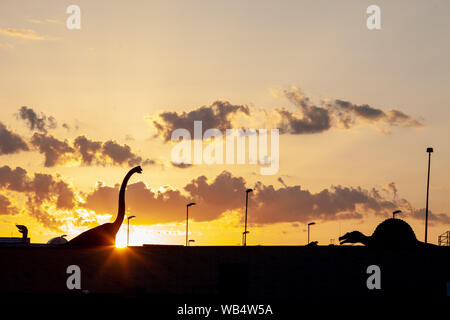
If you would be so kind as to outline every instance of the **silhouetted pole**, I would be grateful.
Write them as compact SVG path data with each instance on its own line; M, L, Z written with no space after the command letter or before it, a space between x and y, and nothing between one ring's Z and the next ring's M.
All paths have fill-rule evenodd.
M309 223L308 224L308 240L307 244L311 243L310 242L310 226L315 224L315 222L311 222Z
M248 194L251 192L253 192L253 189L247 189L246 192L246 200L245 217L245 225L244 234L243 232L244 237L243 246L246 246L246 240L248 232L247 229L247 218L248 200Z
M129 240L130 224L130 219L131 219L135 218L134 214L133 216L129 216L127 219L127 225L128 223L127 232L127 248L129 245Z
M395 215L402 212L401 210L395 210L397 211L393 211L392 215L393 213L393 219L395 219Z
M428 212L429 194L429 189L430 171L431 153L433 152L433 148L429 147L428 147L426 151L428 154L429 155L428 160L428 166L427 185L426 204L426 209L425 228L425 241L423 242L427 243L427 236L428 218Z
M189 207L194 205L197 203L190 203L186 205L186 243L186 247L189 246L188 233L188 211Z

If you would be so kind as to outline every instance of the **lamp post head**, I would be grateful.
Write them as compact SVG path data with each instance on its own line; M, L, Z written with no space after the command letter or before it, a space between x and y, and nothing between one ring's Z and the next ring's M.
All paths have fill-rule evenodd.
M315 225L315 222L311 222L307 224L309 225L307 226Z
M246 189L246 193L253 192L254 190L250 188L248 189Z
M132 215L132 216L127 217L128 220L135 218L137 216Z
M397 214L403 212L401 210L397 210L393 212L393 214Z
M432 147L428 147L426 151L426 152L430 153L434 152L433 148Z
M187 207L193 206L197 204L193 202L188 204L187 203Z

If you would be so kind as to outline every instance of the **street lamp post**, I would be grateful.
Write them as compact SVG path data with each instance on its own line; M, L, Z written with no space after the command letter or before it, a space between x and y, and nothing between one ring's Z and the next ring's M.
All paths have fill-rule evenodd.
M246 241L247 235L249 232L247 230L247 218L248 200L248 194L251 192L253 192L253 189L249 189L251 188L247 189L246 190L246 200L245 217L245 229L243 235L244 237L243 246L246 246Z
M428 154L428 167L427 184L426 203L426 208L425 227L425 241L423 242L427 243L427 236L428 218L428 212L429 194L429 189L430 171L431 153L434 151L433 148L429 147L425 150Z
M184 245L189 246L188 233L188 210L190 206L196 205L196 203L190 203L186 205L186 244Z
M130 215L127 219L127 226L128 224L127 231L127 248L129 245L129 240L130 224L130 219L136 218L135 217L133 214L131 217Z
M395 210L397 211L393 211L392 215L393 213L393 219L395 219L395 215L402 212L401 210Z
M311 243L310 242L310 226L315 224L315 222L311 222L309 223L308 224L308 243L307 244Z

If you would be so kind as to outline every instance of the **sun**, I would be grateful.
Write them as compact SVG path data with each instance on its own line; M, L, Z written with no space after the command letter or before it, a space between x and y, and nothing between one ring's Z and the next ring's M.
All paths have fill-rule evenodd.
M116 236L115 247L118 248L123 248L127 247L127 237L126 232L123 232L122 227L117 234Z

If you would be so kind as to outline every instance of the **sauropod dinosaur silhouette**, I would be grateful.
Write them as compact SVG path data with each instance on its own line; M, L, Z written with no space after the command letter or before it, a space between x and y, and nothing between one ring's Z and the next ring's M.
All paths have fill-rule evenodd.
M113 223L106 223L84 232L79 235L68 242L67 245L80 246L115 246L115 238L118 231L124 219L125 213L125 191L129 180L131 176L135 173L142 173L142 169L139 165L129 171L123 180L120 190L119 196L118 213L116 218Z

